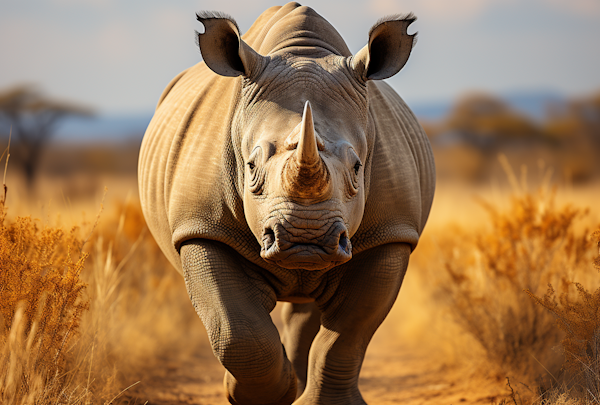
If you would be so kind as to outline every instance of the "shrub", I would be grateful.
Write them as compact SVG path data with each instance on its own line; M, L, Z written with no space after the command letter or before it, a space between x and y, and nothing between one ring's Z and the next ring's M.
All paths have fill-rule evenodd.
M562 292L557 298L556 293L552 285L548 285L547 293L541 298L530 292L529 295L538 303L555 316L558 328L564 332L565 336L561 343L565 358L564 368L573 375L570 384L575 386L570 390L571 396L583 397L586 402L600 403L600 287L591 293L580 283L568 282L562 282ZM593 262L596 269L600 271L600 230L597 230L592 236L598 244L599 250L598 255ZM569 286L574 286L577 292L576 296L570 291Z
M554 327L554 318L533 302L523 291L528 290L538 293L540 287L558 281L585 265L589 242L586 232L577 232L575 225L578 219L586 215L587 211L567 206L558 208L555 203L555 193L541 189L536 193L527 193L513 196L507 210L500 210L494 204L483 203L490 220L487 228L481 227L467 231L458 229L452 238L444 238L440 245L444 253L443 265L445 276L439 286L439 297L448 303L452 314L464 331L479 343L490 365L503 375L509 374L524 383L532 383L536 375L548 372L552 375L560 368L560 360L552 349L560 341L562 332Z

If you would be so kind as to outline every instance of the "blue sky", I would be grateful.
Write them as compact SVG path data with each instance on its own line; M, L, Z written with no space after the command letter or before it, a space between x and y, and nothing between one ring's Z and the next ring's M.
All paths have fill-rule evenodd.
M366 44L368 28L383 15L412 11L419 17L412 29L419 32L419 40L406 67L389 82L410 104L453 99L468 91L481 90L499 93L550 90L569 96L585 95L600 89L600 0L374 0L366 1L347 0L343 1L309 1L301 3L312 7L332 23L346 40L351 51L356 52ZM283 3L264 0L253 1L225 0L216 1L162 0L3 0L0 5L0 89L19 83L35 83L52 97L81 102L107 114L127 114L151 111L162 90L174 75L202 59L194 41L194 30L201 28L194 15L197 10L219 10L233 15L244 32L267 7Z

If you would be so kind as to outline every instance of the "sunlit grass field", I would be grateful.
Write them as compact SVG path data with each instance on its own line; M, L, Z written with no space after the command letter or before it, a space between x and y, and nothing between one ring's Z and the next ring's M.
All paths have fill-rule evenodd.
M501 386L510 385L503 403L598 403L600 392L600 284L598 244L600 240L600 185L597 181L576 186L552 183L551 175L535 184L526 184L527 174L512 173L506 164L507 175L483 183L440 182L428 225L414 254L399 299L378 334L405 345L418 345L462 374L462 378L488 379ZM138 200L136 179L132 176L97 178L98 188L91 193L73 193L60 179L42 178L34 193L23 190L21 178L8 172L6 201L0 207L0 404L117 404L134 385L143 383L146 372L165 357L181 358L196 350L208 350L204 329L192 308L182 280L161 253L145 225Z

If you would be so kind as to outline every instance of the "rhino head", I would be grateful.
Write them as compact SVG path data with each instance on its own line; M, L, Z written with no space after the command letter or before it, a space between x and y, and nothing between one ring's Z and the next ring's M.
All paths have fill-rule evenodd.
M407 28L415 19L412 15L382 20L370 30L368 44L355 55L351 55L342 40L342 45L309 34L316 31L311 25L321 24L325 21L310 9L303 7L303 14L291 22L300 26L296 34L287 37L273 25L257 52L242 39L236 24L231 18L219 14L201 13L198 17L206 31L198 36L198 43L206 65L217 74L232 77L241 76L240 93L232 122L232 140L238 162L238 191L242 197L246 221L261 247L262 259L288 269L325 270L352 259L351 239L359 227L364 213L370 169L370 153L374 143L375 129L369 119L367 92L368 81L391 77L403 67L409 57L415 37L407 34ZM288 34L290 22L280 23ZM258 53L266 47L265 55Z

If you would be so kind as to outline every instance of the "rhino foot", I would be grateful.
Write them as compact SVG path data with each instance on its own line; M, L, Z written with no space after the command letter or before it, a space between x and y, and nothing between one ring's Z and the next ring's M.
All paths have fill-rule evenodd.
M289 405L293 403L296 398L297 392L297 387L296 376L292 368L290 368L291 371L289 388L285 394L279 399L273 402L265 403L264 405ZM230 390L236 382L232 375L226 371L224 379L224 385L226 393L226 397L229 403L233 405L246 405L246 402L241 403L236 401L231 395ZM256 389L261 391L265 388L261 387L256 387ZM261 401L261 405L263 404Z

